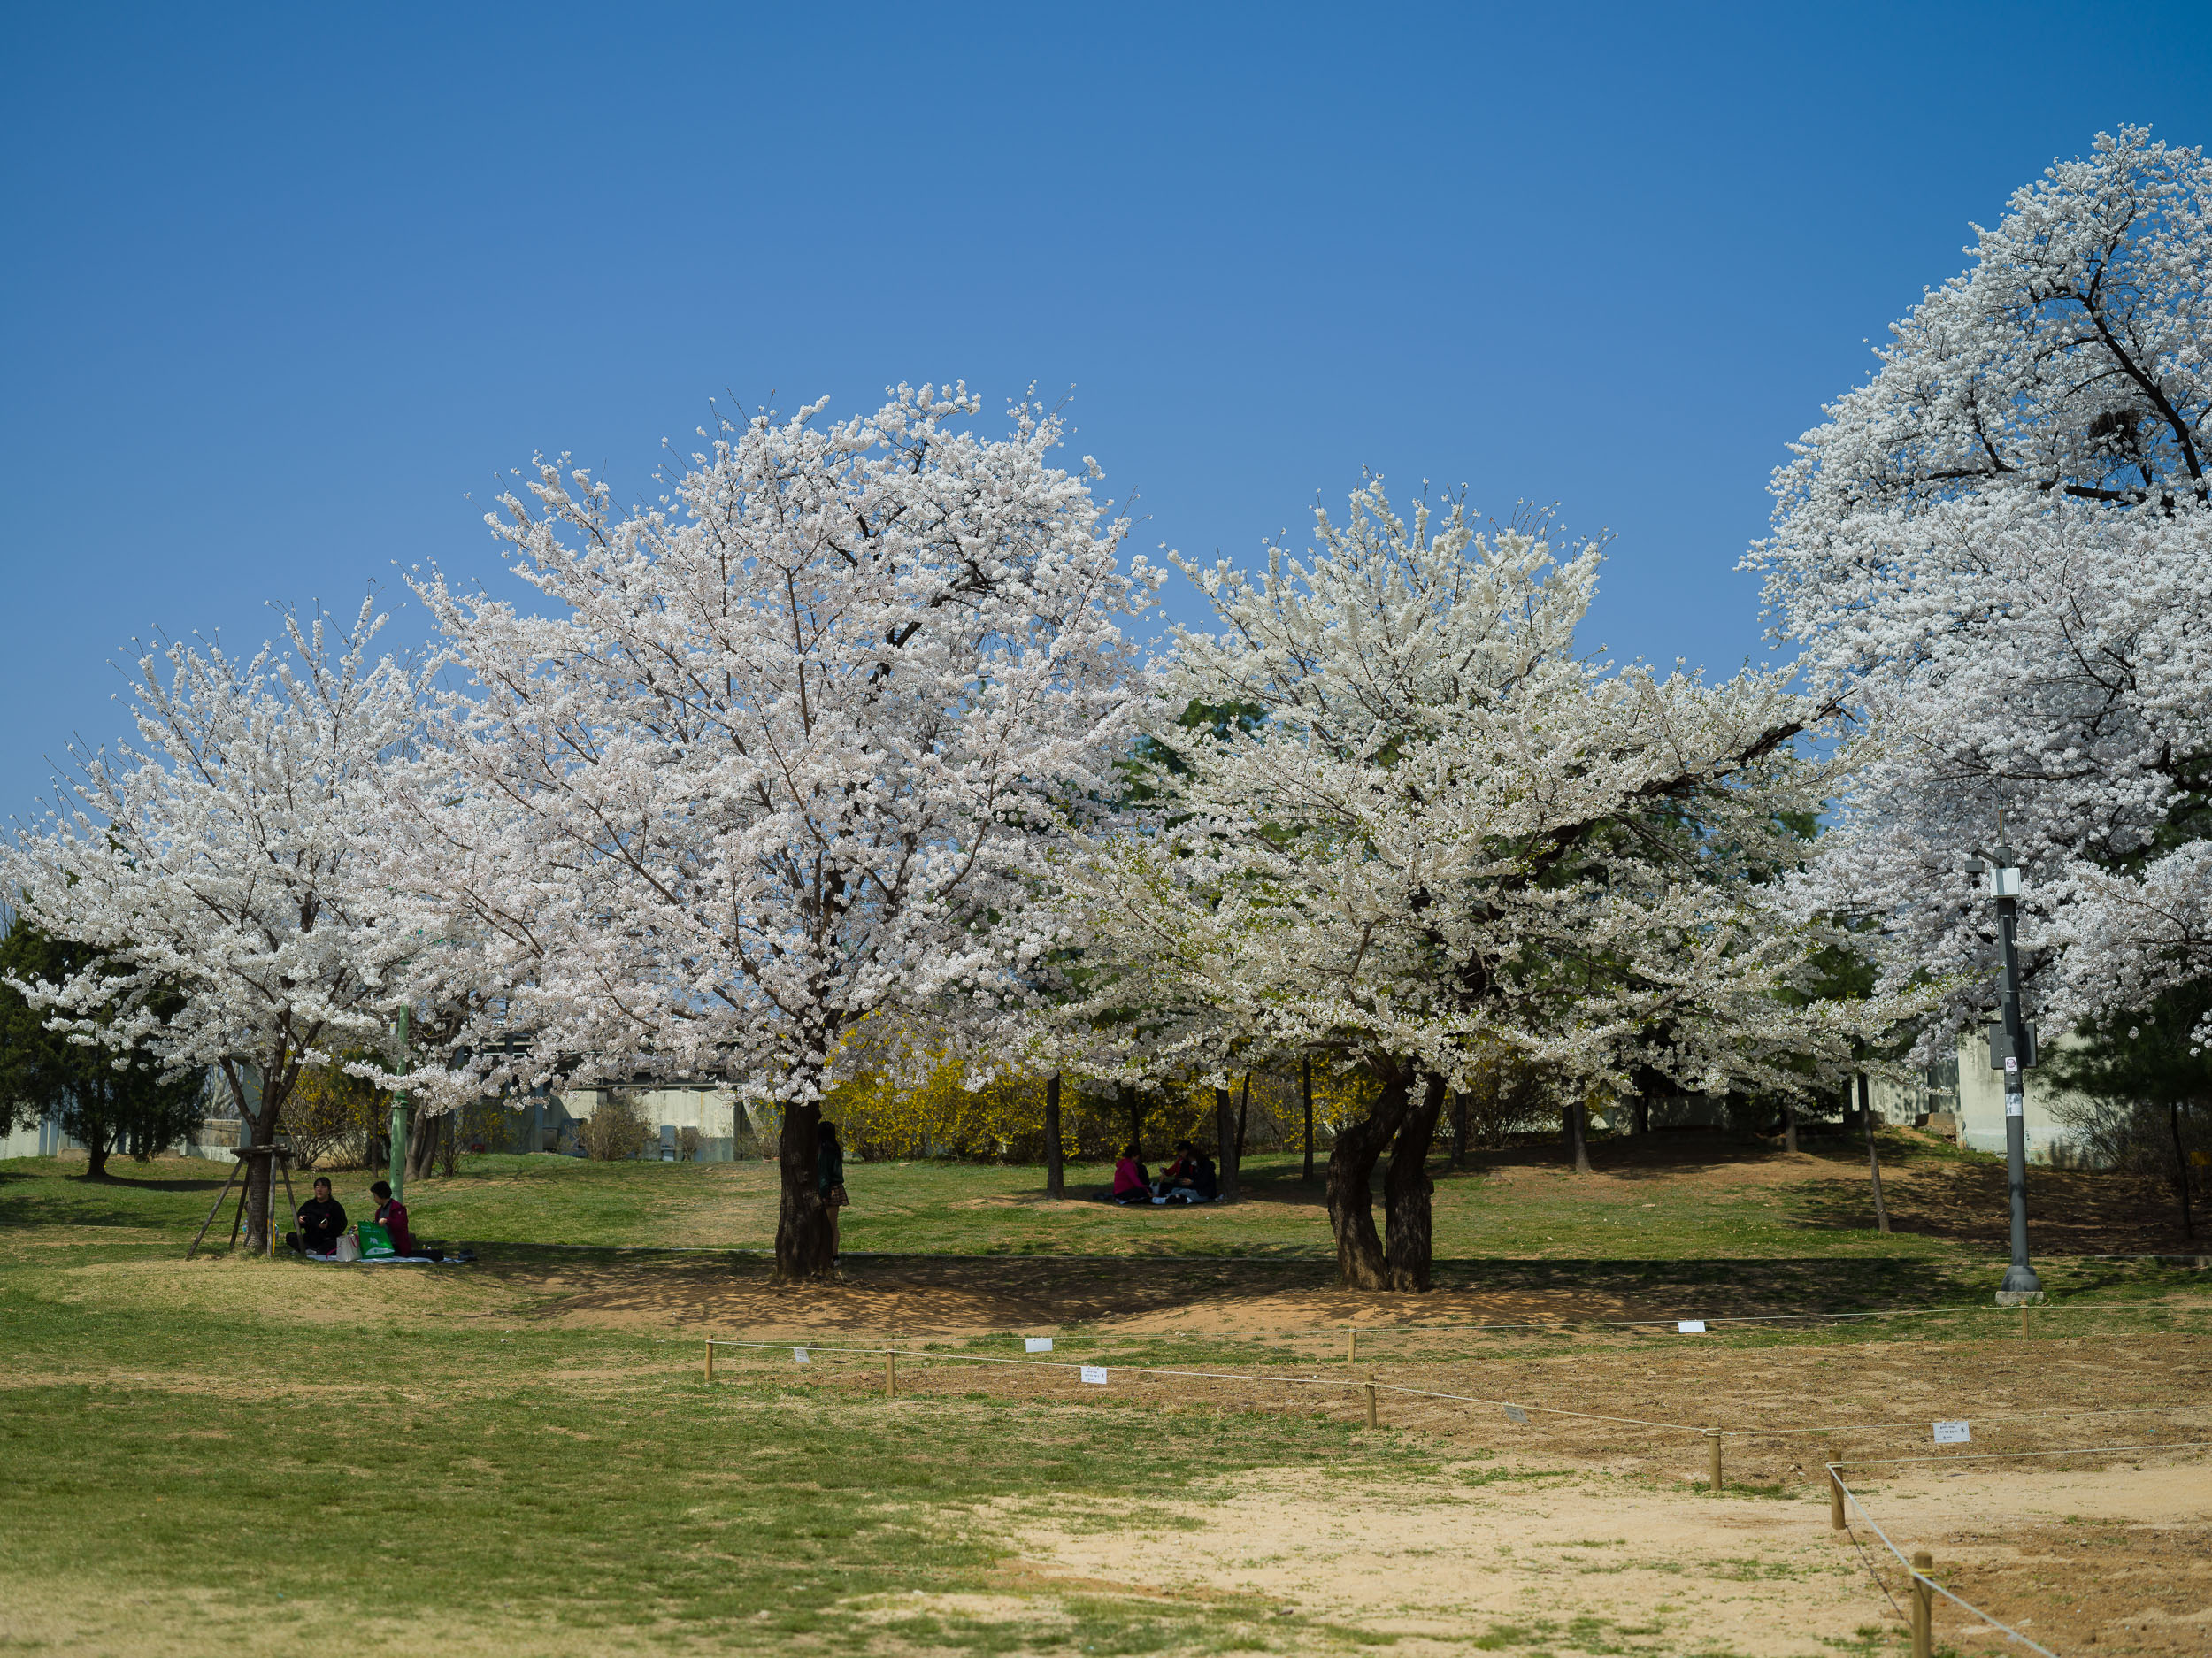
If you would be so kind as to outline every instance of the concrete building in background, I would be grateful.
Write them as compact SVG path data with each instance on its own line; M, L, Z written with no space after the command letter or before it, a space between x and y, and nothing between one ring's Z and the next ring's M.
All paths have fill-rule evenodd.
M1970 1149L2002 1155L2007 1148L2001 1073L1990 1066L1987 1040L1979 1031L1962 1035L1953 1057L1931 1067L1914 1083L1903 1084L1877 1077L1870 1085L1871 1101L1878 1119L1890 1124L1924 1126ZM2055 1108L2071 1097L2041 1082L2041 1070L2028 1071L2023 1118L2028 1155L2032 1163L2077 1163L2082 1155L2079 1140L2055 1113Z

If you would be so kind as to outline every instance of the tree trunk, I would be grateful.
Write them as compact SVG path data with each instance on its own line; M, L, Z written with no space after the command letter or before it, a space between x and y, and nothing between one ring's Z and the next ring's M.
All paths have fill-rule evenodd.
M1230 1090L1217 1086L1214 1090L1216 1106L1219 1195L1224 1200L1234 1200L1238 1195L1236 1126Z
M1341 1284L1349 1288L1376 1290L1388 1287L1382 1243L1374 1224L1371 1185L1375 1163L1398 1132L1409 1106L1409 1078L1394 1070L1381 1095L1365 1117L1338 1131L1328 1163L1325 1201L1336 1243Z
M1248 1071L1242 1087L1237 1116L1235 1141L1237 1163L1240 1171L1246 1148L1251 1073Z
M413 1107L409 1124L406 1176L410 1182L428 1177L434 1171L441 1122L426 1105Z
M787 1104L780 1141L780 1192L775 1247L775 1277L780 1283L819 1280L835 1276L829 1213L818 1187L818 1126L821 1114L818 1101Z
M2179 1194L2184 1236L2193 1240L2194 1236L2190 1190L2189 1164L2180 1123L2178 1101L2170 1101L2170 1125L2176 1157L2177 1185Z
M88 1157L88 1169L84 1178L89 1180L103 1180L107 1178L107 1164L111 1153L104 1133L97 1134L85 1142Z
M1432 1239L1432 1183L1426 1172L1426 1162L1448 1092L1442 1077L1426 1076L1418 1101L1410 1105L1396 1135L1385 1179L1386 1224L1385 1252L1389 1288L1403 1292L1424 1293L1429 1290Z
M1872 1197L1878 1232L1889 1233L1892 1230L1884 1202L1878 1155L1870 1111L1869 1080L1865 1073L1860 1072L1857 1080L1860 1117L1863 1125L1869 1154Z
M1064 1162L1061 1132L1061 1075L1056 1072L1047 1082L1044 1125L1044 1144L1048 1198L1056 1200L1064 1198Z
M1468 1109L1466 1095L1463 1091L1456 1091L1450 1096L1452 1132L1450 1136L1449 1167L1455 1171L1463 1166L1466 1150Z
M1639 1138L1649 1135L1650 1131L1649 1099L1640 1092L1632 1104L1632 1133Z
M1141 1101L1138 1091L1133 1088L1128 1093L1126 1100L1129 1121L1128 1144L1131 1148L1131 1155L1141 1162L1142 1158L1141 1136L1142 1119Z
M1574 1171L1578 1174L1588 1174L1594 1171L1588 1157L1585 1124L1587 1108L1582 1101L1568 1103L1563 1111L1567 1138L1571 1155Z
M1800 1150L1797 1117L1793 1101L1786 1099L1782 1103L1785 1128L1785 1148L1786 1153L1794 1154Z
M1310 1184L1315 1178L1313 1099L1310 1055L1302 1057L1302 1073L1304 1119L1304 1132L1302 1181Z

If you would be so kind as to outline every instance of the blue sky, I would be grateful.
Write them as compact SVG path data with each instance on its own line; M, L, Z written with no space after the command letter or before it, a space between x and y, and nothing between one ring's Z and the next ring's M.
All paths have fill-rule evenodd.
M503 469L565 449L633 489L717 397L871 407L887 382L962 377L988 399L1072 391L1076 442L1142 503L1139 544L1241 557L1375 467L1402 489L1464 482L1486 512L1556 500L1568 527L1617 537L1587 644L1724 672L1767 654L1741 551L1765 525L1767 474L1822 403L1867 372L1866 340L1961 265L1970 220L1993 221L2008 192L2105 127L2142 120L2177 142L2212 141L2212 55L2200 8L2155 6L774 8L12 7L0 78L6 257L0 259L1 813L28 814L73 734L105 741L124 730L111 662L151 627L258 641L272 599L349 609L398 560L498 577L480 505ZM421 636L403 604L391 638Z

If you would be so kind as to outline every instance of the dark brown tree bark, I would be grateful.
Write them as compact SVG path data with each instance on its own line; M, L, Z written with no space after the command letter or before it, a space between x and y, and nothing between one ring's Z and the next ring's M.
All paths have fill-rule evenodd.
M1409 1105L1395 1138L1385 1178L1386 1226L1385 1253L1388 1288L1402 1292L1425 1293L1429 1289L1432 1242L1432 1184L1426 1172L1427 1159L1448 1093L1442 1078L1432 1075L1424 1078L1418 1099Z
M1566 1105L1563 1109L1566 1135L1575 1173L1586 1174L1593 1172L1588 1156L1585 1123L1586 1106L1578 1100Z
M1064 1161L1061 1132L1061 1076L1056 1072L1047 1081L1044 1124L1044 1145L1047 1180L1047 1196L1056 1200L1064 1198Z
M1142 1158L1141 1144L1142 1107L1139 1092L1133 1088L1127 1090L1126 1101L1129 1124L1128 1142L1132 1154L1141 1162Z
M1302 1179L1308 1184L1315 1178L1313 1100L1310 1055L1302 1057L1302 1071L1304 1122L1303 1163Z
M1248 1070L1242 1086L1237 1115L1235 1142L1237 1164L1240 1170L1246 1149L1251 1075Z
M818 1101L787 1105L780 1140L780 1205L775 1244L776 1278L780 1283L825 1279L834 1276L833 1238L828 1210L818 1188L818 1126L821 1114Z
M89 1180L103 1180L108 1178L107 1167L111 1150L104 1139L87 1142L88 1168L84 1178Z
M1240 1195L1237 1178L1237 1149L1236 1124L1231 1093L1226 1088L1216 1087L1214 1091L1216 1109L1219 1195L1224 1200L1233 1200Z
M1384 1091L1364 1117L1337 1131L1328 1165L1325 1197L1337 1247L1340 1281L1348 1288L1378 1290L1389 1287L1382 1241L1374 1224L1371 1186L1375 1164L1398 1132L1410 1106L1410 1076L1388 1061L1375 1065Z
M1639 1138L1650 1134L1649 1101L1646 1095L1639 1094L1632 1105L1632 1133Z
M1786 1099L1782 1103L1785 1129L1785 1148L1787 1153L1794 1154L1800 1150L1798 1122L1793 1102Z

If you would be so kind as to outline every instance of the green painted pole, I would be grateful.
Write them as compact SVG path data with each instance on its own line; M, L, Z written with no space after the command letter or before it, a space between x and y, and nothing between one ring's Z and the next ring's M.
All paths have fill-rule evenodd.
M403 1202L411 1109L406 1092L394 1094L391 1110L390 1159L388 1179L395 1201ZM399 1063L403 1071L406 1068L410 1009L403 1005L398 1014Z

